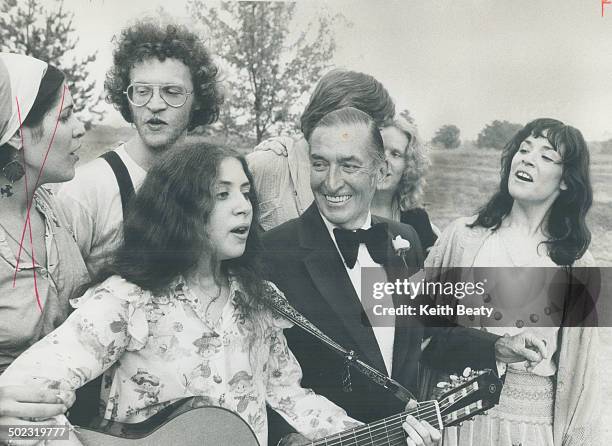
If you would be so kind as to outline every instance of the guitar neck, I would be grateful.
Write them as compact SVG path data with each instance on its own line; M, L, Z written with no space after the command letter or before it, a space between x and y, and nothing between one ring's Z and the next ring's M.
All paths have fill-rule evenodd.
M440 412L437 401L426 401L418 403L416 408L403 412L375 422L345 431L309 443L314 446L318 445L333 446L350 446L383 445L387 446L400 445L405 445L405 434L402 425L407 415L411 415L421 421L426 421L439 431L443 428Z

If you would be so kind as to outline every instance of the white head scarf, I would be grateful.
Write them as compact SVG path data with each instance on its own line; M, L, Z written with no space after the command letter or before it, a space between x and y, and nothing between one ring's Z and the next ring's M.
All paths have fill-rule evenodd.
M47 63L28 56L10 53L0 52L0 146L7 142L20 129L20 119L17 107L18 100L21 123L26 119L37 96L42 79L47 69Z

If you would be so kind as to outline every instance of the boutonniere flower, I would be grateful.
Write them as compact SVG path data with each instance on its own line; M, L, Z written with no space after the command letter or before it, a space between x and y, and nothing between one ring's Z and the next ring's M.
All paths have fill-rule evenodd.
M407 252L411 247L411 245L409 241L403 238L399 235L398 235L393 239L392 240L392 244L393 248L395 251L396 255L401 256L405 255Z
M406 266L407 268L407 262L406 264L405 256L410 249L411 245L409 241L403 238L398 234L392 241L392 246L394 250L396 255L400 257Z

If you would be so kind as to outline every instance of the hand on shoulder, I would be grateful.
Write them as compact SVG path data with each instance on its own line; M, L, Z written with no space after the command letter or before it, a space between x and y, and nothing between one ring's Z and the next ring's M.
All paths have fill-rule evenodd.
M288 156L288 147L292 146L294 141L292 137L286 136L276 136L263 141L254 148L254 151L270 151L279 156Z

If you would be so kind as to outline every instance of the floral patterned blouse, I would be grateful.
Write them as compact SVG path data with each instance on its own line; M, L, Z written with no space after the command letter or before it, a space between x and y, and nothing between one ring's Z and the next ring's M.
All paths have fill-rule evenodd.
M104 418L132 423L144 420L178 399L198 395L203 404L220 406L236 412L252 427L261 445L267 445L267 426L266 403L281 414L297 431L311 439L319 438L358 425L343 410L326 399L300 387L302 373L299 364L287 346L282 330L291 326L289 322L266 310L256 322L242 312L238 303L245 297L236 279L230 280L230 296L218 321L212 325L206 322L202 305L197 296L179 278L164 295L154 295L114 275L73 302L76 309L63 325L22 354L0 377L0 385L41 382L51 388L77 388L106 370L102 392L105 409ZM273 284L267 283L270 291L280 293Z

